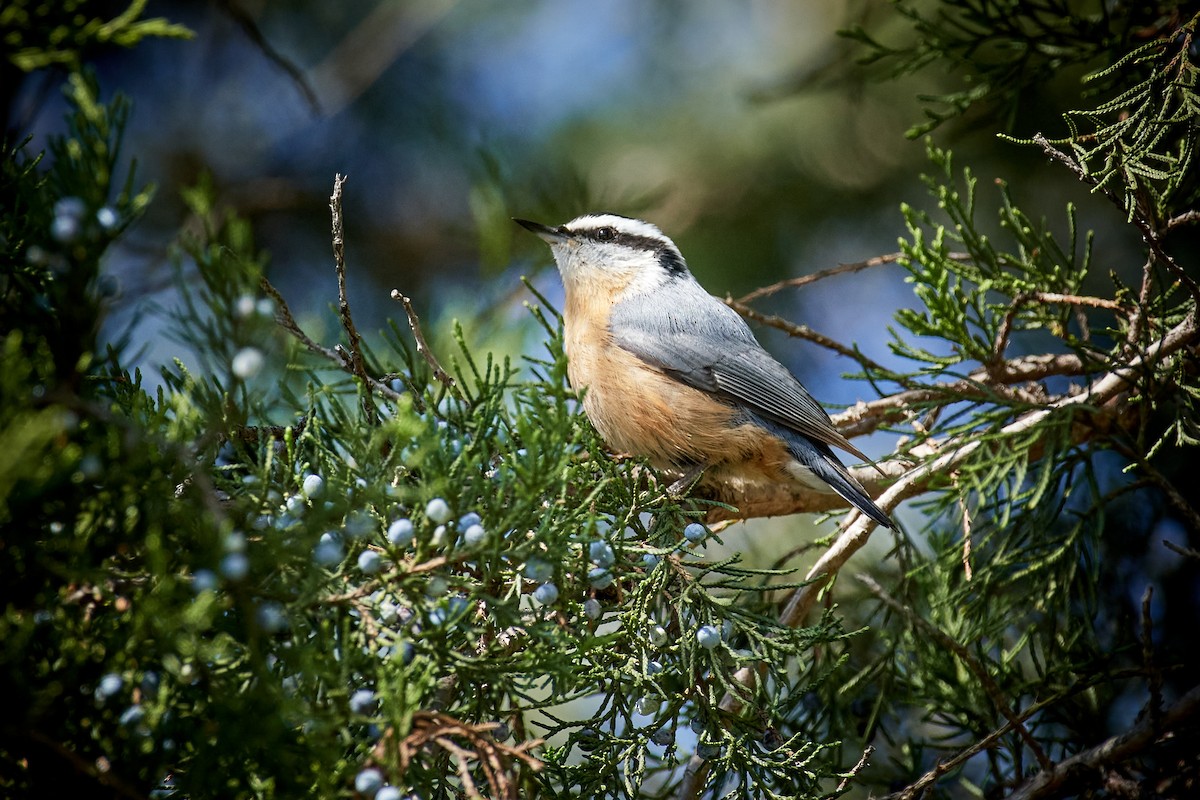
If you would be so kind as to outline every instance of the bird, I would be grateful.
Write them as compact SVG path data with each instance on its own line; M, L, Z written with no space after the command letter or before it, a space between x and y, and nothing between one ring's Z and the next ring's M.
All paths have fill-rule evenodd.
M684 475L688 483L753 485L785 483L821 492L835 492L873 521L890 529L896 526L833 452L834 447L870 461L834 427L829 415L788 369L763 349L740 314L706 291L691 273L677 245L652 223L611 213L589 213L556 227L514 217L514 221L549 244L564 286L564 344L570 385L582 394L583 410L609 449L646 458L657 469Z

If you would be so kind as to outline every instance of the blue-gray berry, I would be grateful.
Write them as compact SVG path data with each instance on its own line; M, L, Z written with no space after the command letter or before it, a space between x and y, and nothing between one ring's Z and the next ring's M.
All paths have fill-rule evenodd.
M102 701L118 693L121 689L124 682L122 677L115 673L106 673L100 680L94 693L95 698Z
M310 473L303 478L302 485L302 490L305 496L311 499L317 499L323 495L325 486L324 479L319 475Z
M365 574L370 575L378 573L382 569L383 563L382 558L378 552L368 549L360 553L357 560L358 568Z
M613 583L613 575L608 569L601 567L595 567L589 571L588 576L589 584L596 589L605 589Z
M447 502L443 499L439 497L433 499L428 502L425 510L426 517L437 524L443 524L449 521L452 515L451 510Z
M610 567L614 564L616 559L614 550L608 542L601 540L590 542L589 549L589 554L591 561L600 567L605 568Z
M547 582L538 587L534 592L534 598L543 605L550 605L556 602L559 596L559 591L556 585L551 582Z
M387 531L387 538L390 544L399 547L406 547L413 541L414 535L414 527L411 521L406 518L401 518L392 522Z
M359 689L352 694L349 701L349 705L352 713L362 715L370 713L374 708L376 701L376 695L371 689Z
M246 577L249 571L249 561L243 553L237 552L227 554L222 560L219 569L222 576L229 580L235 581L239 581Z
M356 791L373 798L380 790L383 786L384 781L382 773L377 768L365 768L356 775L354 784Z
M475 547L484 543L487 538L487 531L482 525L475 523L467 527L463 534L464 543L469 547Z

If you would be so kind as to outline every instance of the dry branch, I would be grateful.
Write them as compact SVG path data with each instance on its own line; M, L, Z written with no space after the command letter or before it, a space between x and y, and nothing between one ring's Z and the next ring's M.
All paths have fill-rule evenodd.
M375 759L384 764L393 753L399 762L400 778L416 760L432 757L430 752L440 749L452 756L456 763L456 771L462 781L466 798L483 798L472 775L473 767L482 772L492 799L515 800L518 796L518 771L521 766L533 771L541 770L544 763L529 752L543 743L541 739L527 740L513 747L495 740L491 734L501 725L494 722L474 724L461 721L444 713L421 710L412 715L410 730L403 737L394 729L388 729L375 749Z

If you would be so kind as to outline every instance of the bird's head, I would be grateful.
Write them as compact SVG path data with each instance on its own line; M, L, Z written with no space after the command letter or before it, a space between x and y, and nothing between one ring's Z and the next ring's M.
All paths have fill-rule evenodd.
M674 280L692 278L677 246L653 224L619 215L605 213L583 215L561 226L553 227L521 219L514 220L549 243L568 292L583 291L590 293L607 292L615 299L652 290Z

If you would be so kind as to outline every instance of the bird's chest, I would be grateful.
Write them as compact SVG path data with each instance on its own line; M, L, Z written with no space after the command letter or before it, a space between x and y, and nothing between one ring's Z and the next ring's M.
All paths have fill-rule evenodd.
M723 459L730 451L732 408L672 378L615 344L606 325L597 325L598 319L571 317L569 306L564 334L569 378L573 387L584 394L583 403L586 414L609 447L619 452L644 456L661 468L711 463Z

